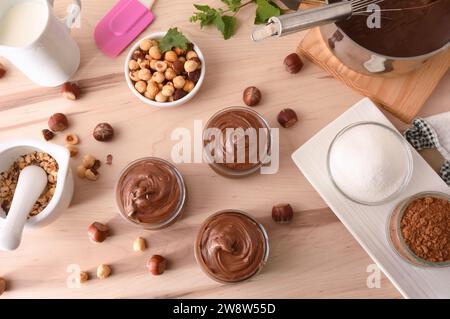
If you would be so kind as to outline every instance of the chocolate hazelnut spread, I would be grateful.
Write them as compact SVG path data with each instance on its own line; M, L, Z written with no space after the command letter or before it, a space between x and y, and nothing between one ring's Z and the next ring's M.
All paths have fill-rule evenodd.
M240 212L231 211L219 213L210 217L202 226L197 237L196 249L197 259L205 271L217 280L224 282L235 282L247 279L258 272L264 264L267 256L267 242L260 225L256 223L253 219Z
M265 132L267 138L268 131L260 130L267 128L257 113L253 111L235 107L237 108L229 108L215 115L209 122L206 129L217 129L221 131L221 141L218 141L216 149L221 149L223 157L222 162L214 162L230 170L239 171L249 170L261 165L259 156L260 144L260 134ZM242 161L239 157L238 151L241 144L245 149L245 157ZM206 135L204 138L204 144L215 143L215 138ZM235 130L236 134L232 136L226 133L228 129ZM227 140L230 139L228 142L232 147L232 151L227 150ZM251 136L246 134L251 132L255 133ZM210 153L214 156L214 150ZM265 141L268 143L268 137Z
M381 28L369 28L367 24L367 19L371 13L367 13L358 15L354 15L349 19L342 21L336 23L338 27L348 35L354 41L365 48L377 53L388 56L397 57L408 57L417 56L429 53L439 49L445 45L450 41L450 0L385 0L378 3L381 9ZM341 0L329 0L330 4Z
M117 190L119 199L119 204L120 208L127 217L133 221L140 223L151 224L157 224L162 223L170 219L178 210L182 197L182 192L179 180L173 167L168 163L164 161L152 158L140 160L130 165L123 173L119 181Z

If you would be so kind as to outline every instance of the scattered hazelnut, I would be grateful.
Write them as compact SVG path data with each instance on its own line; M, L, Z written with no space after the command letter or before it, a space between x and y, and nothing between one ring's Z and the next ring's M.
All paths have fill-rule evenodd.
M293 110L289 108L288 108L281 110L280 113L279 112L277 119L280 125L285 128L288 128L292 126L298 122L298 118L296 112Z
M187 60L190 60L194 58L198 58L198 56L196 52L191 50L192 51L187 52L186 57Z
M42 132L42 134L45 140L48 141L54 138L54 133L51 131L47 129L43 129Z
M51 131L55 132L64 131L68 126L68 122L67 118L64 114L60 113L55 113L50 117L48 121L48 125Z
M198 63L197 62L192 60L189 60L184 63L184 69L187 73L195 71L198 67Z
M77 176L82 179L83 179L87 176L85 176L87 169L85 166L81 165L80 164L77 168Z
M302 68L303 67L303 63L297 53L292 53L287 56L284 61L284 64L287 72L294 74L298 73Z
M171 81L172 80L177 76L177 74L174 70L173 68L168 68L165 72L164 74L166 79L167 80Z
M166 71L167 67L167 63L163 61L156 61L155 66L155 70L158 72L160 72L164 73Z
M93 137L98 141L108 141L112 139L114 135L114 130L113 128L110 124L106 123L99 123L94 129L93 133Z
M175 53L179 56L180 55L181 55L185 54L185 50L182 49L178 47L174 48Z
M0 79L4 77L6 73L6 69L3 64L0 63Z
M75 83L65 82L61 87L61 92L64 97L70 100L76 100L79 98L80 94L80 90L79 86Z
M80 271L78 276L77 278L77 282L81 284L82 283L84 283L88 281L89 279L89 275L88 273L84 271Z
M150 257L150 258L147 262L147 267L149 271L152 275L159 275L163 274L166 268L166 266L167 262L165 258L159 255L154 255Z
M155 97L155 101L158 102L167 102L168 98L168 97L162 94L162 92L159 92Z
M141 60L141 61L145 59L145 55L141 50L137 50L133 52L132 58L137 61L137 60Z
M78 153L78 149L75 145L69 144L65 145L65 147L69 150L70 156L71 157L75 157Z
M111 154L108 154L106 158L106 164L108 165L112 165L113 157Z
M97 271L97 277L100 279L104 279L110 276L110 275L112 271L110 266L105 264L102 264L98 266Z
M67 134L65 137L65 139L66 143L71 145L75 145L79 143L79 139L77 135L73 134Z
M152 81L153 81L157 83L163 83L165 81L165 77L163 73L161 72L155 72L152 77Z
M94 242L100 243L104 241L108 236L109 234L109 228L108 226L98 222L93 222L88 228L88 235L90 240Z
M183 76L176 76L173 80L173 84L176 89L182 89L184 86L186 82Z
M90 154L85 154L83 158L83 166L86 168L92 168L94 165L96 161L96 158Z
M173 51L167 51L164 56L165 60L170 61L168 62L173 62L177 61L178 57L177 53Z
M158 46L152 46L149 51L149 55L150 55L152 59L158 60L161 59L161 54L160 50Z
M164 86L161 91L162 95L165 95L163 96L169 97L173 95L175 90L174 86L172 85L167 84L165 85Z
M149 51L152 46L152 41L149 39L145 39L141 41L139 45L140 49L144 51Z
M290 204L279 204L272 207L272 218L275 222L280 223L288 223L292 220L293 216L293 210Z
M176 89L173 95L173 100L175 101L181 99L187 95L187 92L182 89Z
M98 172L91 169L87 169L85 173L85 178L89 180L90 181L94 181L98 180L99 176L100 176Z
M183 62L179 60L174 62L173 63L172 67L176 74L181 74L184 70L184 62Z
M6 291L7 287L7 283L5 279L1 277L0 278L0 296Z
M139 70L138 75L139 79L146 81L150 80L150 79L152 75L150 70L148 69L142 68L144 69Z
M253 86L252 86L245 89L243 95L243 100L246 105L251 106L256 106L260 101L262 96L260 90L257 88Z
M195 83L197 83L200 78L201 74L201 70L199 69L196 70L188 73L188 79L194 82Z
M145 250L146 248L146 242L144 238L140 237L139 237L135 239L133 243L133 250L137 252L141 252Z
M189 80L186 80L184 87L183 85L183 90L189 93L190 92L194 89L195 85L195 83Z
M128 62L128 66L130 70L134 71L139 69L140 67L139 63L135 60L131 60Z

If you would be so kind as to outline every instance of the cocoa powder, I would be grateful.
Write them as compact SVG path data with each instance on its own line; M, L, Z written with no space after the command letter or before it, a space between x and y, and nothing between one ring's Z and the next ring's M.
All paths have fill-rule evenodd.
M426 197L417 199L408 205L405 211L400 224L401 233L406 243L415 255L425 260L432 262L445 262L450 260L450 202L445 199L430 197Z

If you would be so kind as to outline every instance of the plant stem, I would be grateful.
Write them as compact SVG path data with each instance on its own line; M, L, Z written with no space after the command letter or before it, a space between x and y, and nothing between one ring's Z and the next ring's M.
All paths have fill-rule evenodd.
M240 5L237 9L235 13L234 11L234 14L238 14L236 13L242 8L256 1L253 0L249 0L251 1L245 2L245 3ZM226 10L222 13L226 13L231 12L231 10Z

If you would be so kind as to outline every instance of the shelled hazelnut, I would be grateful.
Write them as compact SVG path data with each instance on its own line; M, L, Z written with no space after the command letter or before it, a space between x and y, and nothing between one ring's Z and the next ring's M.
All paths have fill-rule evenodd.
M142 237L138 237L134 240L133 245L133 250L137 252L141 252L145 250L146 248L146 242L144 238Z
M106 264L102 264L98 266L97 271L97 277L100 279L105 279L111 275L112 270L110 266Z
M43 129L42 132L42 134L45 140L48 141L54 138L55 134L51 131L48 129Z
M87 282L89 279L89 274L85 271L80 271L77 278L77 282L81 284Z
M78 155L78 149L75 145L69 144L65 145L65 147L69 150L70 156L70 157L74 157Z
M76 100L80 97L81 93L81 91L79 87L76 83L66 82L61 87L61 94L66 98L70 100Z
M0 296L6 291L7 287L7 283L5 279L1 277L0 278Z
M79 139L77 135L75 134L68 134L65 136L65 140L67 144L71 145L75 145L79 144Z

